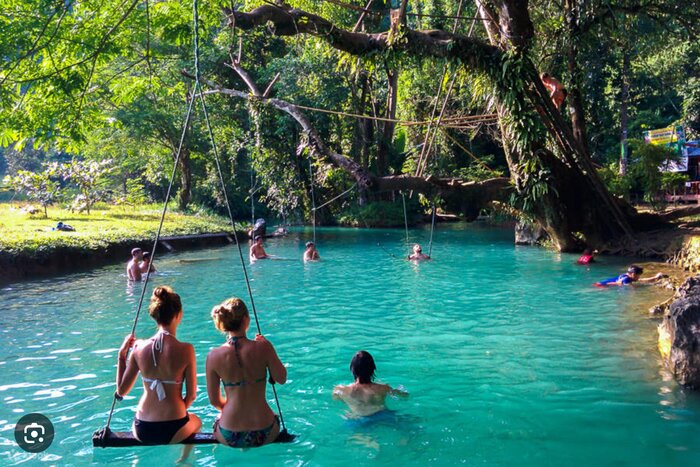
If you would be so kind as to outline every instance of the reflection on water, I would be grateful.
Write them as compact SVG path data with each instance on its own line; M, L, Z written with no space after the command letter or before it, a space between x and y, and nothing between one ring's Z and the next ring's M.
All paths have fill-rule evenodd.
M258 261L248 269L263 332L273 342L289 371L289 384L277 388L287 427L298 436L294 443L244 451L218 446L196 446L191 460L194 465L227 465L239 461L255 465L349 465L371 460L388 465L496 464L543 465L571 463L578 465L693 465L699 462L700 401L696 394L679 389L656 355L656 320L648 317L647 308L668 294L649 286L599 290L590 284L625 269L626 261L606 258L586 269L573 264L577 256L513 246L511 232L441 225L436 231L432 262L404 262L404 231L382 230L319 229L317 242L323 261L303 264L301 257L309 232L266 242L266 251L289 261ZM181 450L176 446L92 450L90 437L106 420L112 399L116 354L124 335L130 331L143 284L126 284L122 264L86 273L7 286L0 295L0 401L0 464L11 465L32 461L66 464L173 464ZM149 280L144 309L153 286L169 284L182 296L185 316L177 337L194 345L197 353L199 391L193 409L209 431L217 411L208 406L203 365L208 351L225 340L211 325L210 308L233 294L248 299L236 248L220 248L159 256L159 273ZM384 419L346 420L343 406L330 398L333 385L349 382L349 359L359 349L369 350L377 361L377 380L408 389L410 398L389 402ZM47 453L28 455L14 446L13 426L22 413L43 412L56 426L56 440ZM116 406L112 428L129 430L141 387ZM155 327L145 311L135 331L139 338L151 334ZM429 230L415 230L408 241L426 243Z

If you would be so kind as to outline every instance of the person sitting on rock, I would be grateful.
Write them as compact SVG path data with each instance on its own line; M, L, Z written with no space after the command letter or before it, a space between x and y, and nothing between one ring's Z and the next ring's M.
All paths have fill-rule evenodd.
M422 253L422 248L420 244L414 244L413 248L413 252L412 254L408 256L408 260L412 261L431 260L430 256L426 255Z
M547 73L542 73L540 77L544 86L548 91L555 107L559 109L564 102L567 96L567 91L559 81Z
M619 276L611 278L595 283L594 285L599 287L612 286L620 286L632 284L633 282L648 283L655 282L668 276L662 273L659 273L651 277L643 278L640 277L643 272L643 268L635 265L631 265L626 272Z

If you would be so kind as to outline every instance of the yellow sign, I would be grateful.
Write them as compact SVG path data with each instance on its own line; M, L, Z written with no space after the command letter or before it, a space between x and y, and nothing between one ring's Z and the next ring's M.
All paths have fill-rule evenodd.
M644 135L645 142L649 144L656 145L664 145L678 141L678 134L675 127L671 126L666 128L648 131Z

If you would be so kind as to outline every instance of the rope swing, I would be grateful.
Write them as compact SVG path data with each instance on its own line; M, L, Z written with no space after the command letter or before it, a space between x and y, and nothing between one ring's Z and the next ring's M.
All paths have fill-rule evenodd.
M186 133L191 116L195 98L199 96L208 132L212 145L218 174L241 263L258 334L262 334L260 324L240 243L238 239L238 234L227 194L216 143L207 110L204 94L201 89L199 61L199 40L198 29L199 25L198 0L193 1L194 57L195 81L192 91L174 164L159 226L151 253L151 258L155 259L156 248L160 238L165 215ZM109 428L113 415L117 400L122 400L121 396L115 391L106 426L93 434L93 446L108 447L136 446L141 444L130 432L112 433ZM275 386L274 381L270 376L269 380L274 396L280 421L281 430L274 442L290 442L296 437L287 431ZM211 433L197 433L184 440L182 444L213 444L218 442ZM134 334L141 310L150 274L146 274L131 333Z

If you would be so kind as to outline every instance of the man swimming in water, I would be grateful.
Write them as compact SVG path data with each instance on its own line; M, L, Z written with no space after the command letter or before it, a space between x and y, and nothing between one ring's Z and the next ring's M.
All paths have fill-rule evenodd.
M253 244L250 248L249 256L251 261L262 259L269 258L269 256L265 251L263 245L263 236L256 236Z
M314 242L306 242L306 249L303 256L303 261L316 261L320 260L320 256L315 246Z
M669 276L662 273L659 273L654 276L646 278L642 278L640 277L643 272L643 268L635 265L631 265L626 272L619 276L611 278L593 284L600 287L605 286L620 286L632 284L633 282L650 283Z
M412 254L408 256L408 260L414 261L427 260L431 260L430 256L426 255L422 253L422 247L418 244L414 244L413 248L413 252Z
M142 278L142 273L140 268L140 264L143 259L143 251L139 248L135 248L131 250L132 259L127 263L126 269L127 277L129 281L140 281Z
M386 409L385 400L388 395L407 397L408 393L398 389L393 389L389 385L374 383L376 366L372 356L367 352L363 350L356 353L350 364L350 369L355 379L354 383L347 385L338 385L334 387L332 395L333 399L344 401L348 406L352 415L362 417L369 416Z

